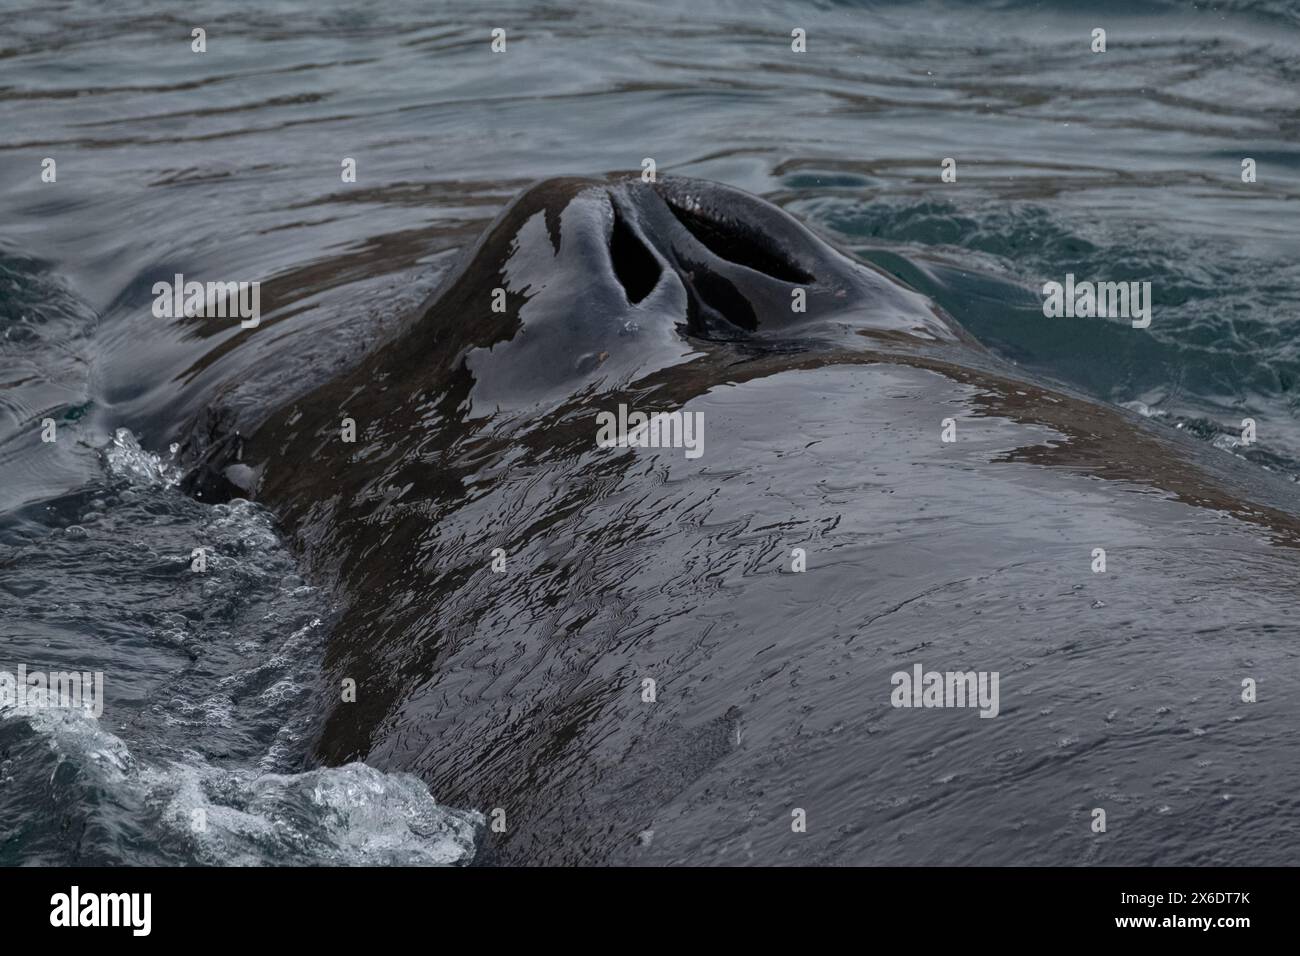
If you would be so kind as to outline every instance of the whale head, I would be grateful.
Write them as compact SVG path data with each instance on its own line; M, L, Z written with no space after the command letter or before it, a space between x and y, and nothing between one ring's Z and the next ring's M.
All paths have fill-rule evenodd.
M608 389L685 360L708 343L727 343L749 354L865 344L863 339L911 339L916 344L954 341L956 334L925 297L869 266L843 255L787 213L757 197L717 183L675 177L658 182L572 178L545 180L526 190L498 217L425 311L426 347L442 350L459 337L446 326L474 322L478 330L464 329L465 364L475 380L473 405L481 414L591 388Z
M385 430L381 440L405 448L414 437L508 417L537 421L542 412L633 397L673 408L719 384L839 356L893 351L914 354L974 343L928 299L889 275L838 251L789 214L762 199L722 184L676 177L653 182L622 178L565 177L543 180L522 191L496 218L392 339L366 356L347 374L329 380L298 403L270 411L206 407L181 443L187 490L206 500L259 496L275 464L299 437L326 436L344 414Z

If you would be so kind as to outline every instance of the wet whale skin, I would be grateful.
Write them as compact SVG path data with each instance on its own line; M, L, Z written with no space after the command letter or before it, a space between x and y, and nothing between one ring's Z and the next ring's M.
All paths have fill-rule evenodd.
M1253 745L1239 680L1270 674L1281 692L1297 689L1278 630L1294 619L1297 529L1288 491L1122 411L1028 377L989 353L918 292L839 252L778 208L726 186L700 182L572 178L537 183L506 207L430 300L395 335L342 374L268 413L207 408L183 444L189 491L205 500L253 496L275 511L313 577L329 585L341 611L327 653L314 760L332 764L354 759L419 774L441 802L504 812L506 831L482 834L480 860L510 863L1184 863L1245 851L1254 862L1275 858L1276 827L1265 814L1248 813L1223 830L1223 768L1214 768L1213 734L1235 735L1234 779L1294 789L1297 773ZM1000 672L1001 713L891 708L890 674L913 667ZM691 461L679 449L597 448L596 415L619 407L703 413L704 455ZM1097 805L1127 832L1104 847L1087 828ZM939 441L945 418L956 421L958 441ZM1107 550L1107 572L1090 570L1096 547ZM793 810L806 811L808 832L791 831ZM355 679L357 701L342 702L337 688ZM343 419L356 421L356 442L340 440ZM806 552L807 571L792 571L794 548ZM1179 860L1160 855L1176 831Z

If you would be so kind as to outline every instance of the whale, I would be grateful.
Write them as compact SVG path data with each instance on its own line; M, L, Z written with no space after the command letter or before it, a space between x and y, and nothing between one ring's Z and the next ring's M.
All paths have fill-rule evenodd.
M351 364L271 405L216 394L180 428L184 490L204 502L249 498L265 505L334 606L309 761L328 766L355 760L419 775L439 801L484 812L479 862L508 864L991 864L1201 862L1239 853L1255 862L1280 858L1267 795L1295 791L1300 765L1251 748L1231 770L1215 765L1216 741L1248 741L1272 703L1242 699L1244 682L1272 683L1278 700L1297 687L1287 634L1297 610L1300 528L1292 483L1132 412L1029 374L985 347L925 295L882 268L853 257L779 207L731 186L678 176L646 181L612 175L551 178L526 187L501 211L423 303ZM997 674L998 707L899 706L893 674ZM598 421L631 414L696 416L702 438L697 457L670 442L600 442ZM1172 831L1195 833L1175 861L1161 855ZM1100 808L1118 839L1104 840L1092 825ZM1296 735L1273 743L1295 756Z

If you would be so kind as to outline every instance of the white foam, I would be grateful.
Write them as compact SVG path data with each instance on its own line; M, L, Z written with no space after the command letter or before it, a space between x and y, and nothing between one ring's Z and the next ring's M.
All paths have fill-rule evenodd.
M172 487L178 484L181 478L180 471L162 460L159 456L142 449L132 432L125 428L117 428L111 443L104 451L104 458L109 471L116 476L126 478L134 484L155 487Z
M4 707L0 719L25 718L62 762L73 763L89 784L107 792L107 804L138 804L150 809L148 823L158 827L159 844L182 844L193 862L214 865L449 865L467 862L473 857L476 833L485 821L481 813L440 807L417 777L403 773L385 773L360 762L288 775L215 766L198 754L188 753L181 760L152 762L136 760L122 740L104 729L92 714L83 710L28 705Z

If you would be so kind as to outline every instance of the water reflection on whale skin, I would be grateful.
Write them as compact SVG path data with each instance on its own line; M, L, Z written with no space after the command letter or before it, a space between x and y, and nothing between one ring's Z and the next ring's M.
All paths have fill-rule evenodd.
M418 772L443 802L506 811L506 831L484 835L486 862L1129 863L1150 860L1175 829L1188 863L1248 849L1255 861L1274 859L1278 827L1263 802L1229 810L1207 741L1228 749L1238 778L1294 786L1294 736L1262 746L1248 719L1229 716L1241 676L1295 684L1277 635L1294 615L1297 529L1287 491L1125 413L1028 379L987 353L920 294L835 250L775 206L715 183L564 179L534 185L503 212L414 319L350 370L260 419L208 410L183 444L190 490L206 500L253 494L277 512L315 577L331 586L344 609L326 658L330 688L355 679L356 702L322 699L317 757ZM1000 715L892 709L890 674L913 666L1001 673ZM679 449L597 448L596 414L618 407L703 413L704 456L689 461ZM1089 840L1088 812L1103 802L1130 828L1122 844ZM792 809L808 811L808 833L791 832ZM1110 556L1105 574L1089 568L1097 546ZM343 419L356 422L356 443L341 441ZM941 421L951 418L958 440L940 441ZM808 570L793 572L793 549L805 549Z

